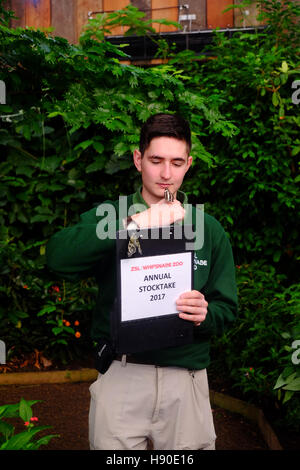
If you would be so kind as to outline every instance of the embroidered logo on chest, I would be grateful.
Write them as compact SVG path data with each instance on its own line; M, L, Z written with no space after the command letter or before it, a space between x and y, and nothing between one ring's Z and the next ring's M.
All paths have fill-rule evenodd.
M194 255L194 270L197 270L198 266L206 266L207 268L207 260L205 259L198 259L196 252Z

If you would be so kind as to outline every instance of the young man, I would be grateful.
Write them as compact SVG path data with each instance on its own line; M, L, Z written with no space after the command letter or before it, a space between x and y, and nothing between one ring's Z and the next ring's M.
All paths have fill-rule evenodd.
M194 252L194 290L182 293L177 300L178 315L184 321L192 321L194 330L194 343L183 346L168 348L127 356L125 361L116 356L109 368L90 386L91 398L89 424L90 449L112 450L147 449L148 438L152 441L155 450L169 449L173 450L214 449L216 439L210 405L206 369L209 363L209 353L210 339L213 334L221 334L237 316L237 300L234 264L229 240L220 224L211 216L204 214L204 244ZM107 222L115 225L115 230L122 229L124 223L142 228L167 225L184 220L187 197L180 189L185 175L192 163L190 130L187 122L181 117L167 114L158 114L149 118L141 129L140 148L134 152L134 163L142 178L142 188L127 198L128 207L135 205L140 209L127 220L121 219L118 202L110 202L116 211L116 221L112 216ZM103 218L101 206L82 214L79 223L54 235L47 245L48 267L64 278L73 279L94 275L99 286L99 293L94 313L92 334L93 340L110 339L110 321L109 314L113 305L116 288L115 257L115 237L100 237L96 227ZM164 195L166 187L174 197L174 202L165 202ZM192 218L195 223L198 209L192 207Z

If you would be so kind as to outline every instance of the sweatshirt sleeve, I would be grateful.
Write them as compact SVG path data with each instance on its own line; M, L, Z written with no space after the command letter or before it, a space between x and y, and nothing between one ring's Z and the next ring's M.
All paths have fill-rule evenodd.
M214 245L212 257L211 269L207 284L203 290L208 306L208 312L205 320L199 328L199 333L206 335L222 335L234 320L236 319L238 310L237 291L235 272L235 268L232 250L228 237L222 227L218 238Z
M118 222L114 205L109 200L103 207L108 210L97 211L96 207L82 214L79 221L76 225L65 228L53 235L49 240L46 246L46 262L49 269L54 272L60 277L70 280L76 280L93 275L96 268L104 257L110 254L113 256L115 245L115 235L118 228Z

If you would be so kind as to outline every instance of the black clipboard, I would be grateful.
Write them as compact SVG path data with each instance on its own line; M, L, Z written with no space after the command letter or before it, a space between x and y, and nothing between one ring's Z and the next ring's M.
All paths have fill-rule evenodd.
M177 311L170 314L155 316L155 310L152 317L127 320L122 320L121 303L122 288L121 269L121 260L128 259L127 249L128 249L129 236L126 230L117 231L116 249L117 294L114 307L111 313L111 323L113 343L117 354L129 354L161 349L189 344L193 343L194 335L193 322L179 318ZM181 229L176 224L168 227L160 227L148 229L141 229L138 231L142 250L142 255L137 252L129 258L142 257L145 262L147 262L147 257L152 257L164 255L173 255L183 253L190 258L190 288L193 289L193 249L187 249L187 243L191 245L191 238L186 238L184 233L192 233L192 226L185 226L185 230ZM180 235L178 237L178 228Z

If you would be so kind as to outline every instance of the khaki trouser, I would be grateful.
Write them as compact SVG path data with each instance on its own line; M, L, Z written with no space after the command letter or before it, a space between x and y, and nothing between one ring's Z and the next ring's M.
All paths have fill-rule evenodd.
M120 361L113 361L112 365L104 375L99 374L98 378L90 387L91 398L89 418L89 432L90 448L94 450L147 450L148 438L152 441L154 450L194 450L198 449L213 450L215 446L215 433L209 399L209 394L206 370L190 371L181 368L171 367L158 367L150 365L128 363L124 364Z

